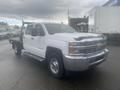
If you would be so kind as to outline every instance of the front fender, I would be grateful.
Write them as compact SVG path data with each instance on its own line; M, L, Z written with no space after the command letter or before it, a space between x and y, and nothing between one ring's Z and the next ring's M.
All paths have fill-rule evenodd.
M68 55L68 43L64 41L56 40L48 40L47 43L47 47L51 47L56 48L60 50L61 50L62 54L64 55Z

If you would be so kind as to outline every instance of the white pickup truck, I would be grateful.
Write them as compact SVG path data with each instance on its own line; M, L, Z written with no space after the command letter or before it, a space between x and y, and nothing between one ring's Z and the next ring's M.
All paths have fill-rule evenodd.
M108 53L108 49L106 49L106 37L103 37L105 36L99 34L85 33L79 33L74 30L74 29L67 25L62 24L50 23L42 23L24 22L23 25L21 32L22 32L19 40L14 39L10 39L10 41L12 44L12 46L17 56L19 56L22 54L26 54L40 61L46 61L48 65L49 70L52 75L57 78L62 78L65 74L66 71L84 71L90 69L91 67L95 67L101 63L106 60Z

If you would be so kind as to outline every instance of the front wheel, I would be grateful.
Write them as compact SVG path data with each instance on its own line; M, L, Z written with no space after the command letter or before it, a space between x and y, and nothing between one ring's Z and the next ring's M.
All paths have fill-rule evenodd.
M65 72L63 63L62 59L59 54L54 53L50 55L49 54L48 61L49 59L48 66L49 70L52 75L53 76L59 79L62 79L64 76L64 70Z

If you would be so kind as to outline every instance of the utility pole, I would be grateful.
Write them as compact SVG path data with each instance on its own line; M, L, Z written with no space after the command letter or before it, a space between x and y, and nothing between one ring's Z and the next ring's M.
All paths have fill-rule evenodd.
M23 43L23 33L24 25L24 21L23 17L21 17L22 21L21 32L20 39Z
M69 20L70 18L69 13L70 15L69 7L68 9L68 23L69 25Z
M68 9L68 21L69 19L69 7Z

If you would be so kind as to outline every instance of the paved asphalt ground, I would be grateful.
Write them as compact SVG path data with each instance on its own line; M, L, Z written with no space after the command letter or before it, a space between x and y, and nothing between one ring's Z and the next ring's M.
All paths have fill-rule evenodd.
M107 61L103 63L97 68L94 70L78 73L74 73L70 76L67 78L63 80L58 80L50 76L45 65L36 60L26 56L19 58L15 57L14 53L8 41L0 41L0 90L120 90L120 47L113 47L109 46L108 48L110 49L110 53Z

